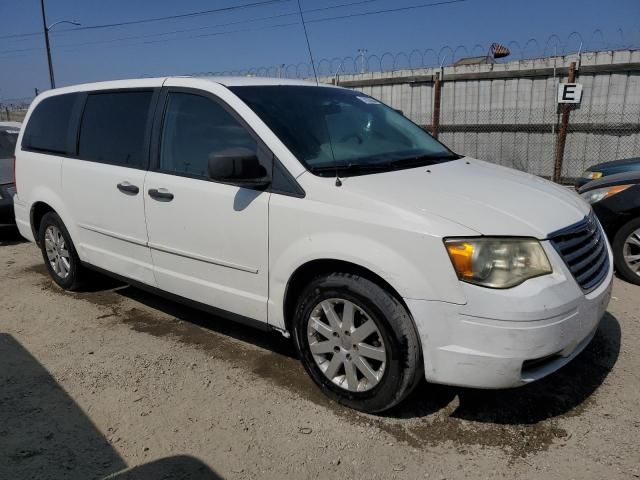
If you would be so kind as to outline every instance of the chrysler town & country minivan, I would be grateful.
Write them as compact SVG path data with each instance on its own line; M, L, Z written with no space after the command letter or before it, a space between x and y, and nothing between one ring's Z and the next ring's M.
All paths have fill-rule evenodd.
M380 412L399 403L421 379L443 384L496 389L520 386L544 377L576 357L592 339L609 301L612 281L612 252L588 204L567 189L531 175L456 154L392 108L355 90L280 79L170 77L106 82L56 89L39 95L29 108L16 150L15 217L21 234L39 245L49 273L62 289L78 288L88 268L108 273L128 282L292 337L307 372L327 395L348 406L368 412Z

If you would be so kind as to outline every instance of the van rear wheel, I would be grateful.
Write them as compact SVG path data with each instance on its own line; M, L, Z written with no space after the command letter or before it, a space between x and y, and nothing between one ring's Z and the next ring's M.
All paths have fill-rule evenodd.
M423 376L423 368L418 337L411 318L403 305L388 291L370 279L355 274L333 273L313 279L300 295L294 318L294 334L297 348L304 366L311 377L329 397L352 408L369 413L381 412L395 406L408 395Z
M38 230L39 238L39 243L45 264L50 275L55 282L62 288L66 290L76 290L81 286L84 270L77 255L77 253L67 230L59 216L54 212L48 212L43 216Z

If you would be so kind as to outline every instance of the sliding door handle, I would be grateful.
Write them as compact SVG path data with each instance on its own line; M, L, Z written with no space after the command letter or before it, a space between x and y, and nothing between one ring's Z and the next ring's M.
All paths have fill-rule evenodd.
M126 194L133 195L137 195L139 192L139 187L130 183L126 181L122 182L117 184L117 189Z
M173 200L174 196L171 192L164 188L157 189L149 189L148 192L149 196L155 200L167 202Z

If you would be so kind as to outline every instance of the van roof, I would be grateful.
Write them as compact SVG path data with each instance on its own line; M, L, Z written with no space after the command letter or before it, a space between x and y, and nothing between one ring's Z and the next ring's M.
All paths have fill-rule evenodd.
M168 78L190 78L201 80L208 81L230 87L236 86L285 85L316 86L315 81L282 78L266 77L238 76L184 76L150 77L107 81L81 84L54 89L43 93L58 94L92 90L100 90L126 88L160 87ZM333 87L333 85L327 84L320 84L320 86Z
M313 86L317 86L316 81L270 77L253 77L231 76L227 77L223 76L218 77L214 76L200 76L195 78L207 80L227 86L248 86L271 85L292 85ZM333 86L329 84L323 84L319 86Z

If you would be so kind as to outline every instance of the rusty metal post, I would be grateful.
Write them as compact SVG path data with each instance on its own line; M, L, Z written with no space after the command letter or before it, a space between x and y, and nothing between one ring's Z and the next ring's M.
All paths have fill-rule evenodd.
M555 182L559 182L561 178L562 174L563 161L565 149L571 106L570 104L562 104L561 109L561 120L557 135L557 140L554 165L553 180ZM575 83L576 64L575 62L571 62L566 83Z
M441 91L441 85L442 81L441 79L440 72L435 73L434 92L433 108L432 119L432 136L437 139L439 134L440 120Z

